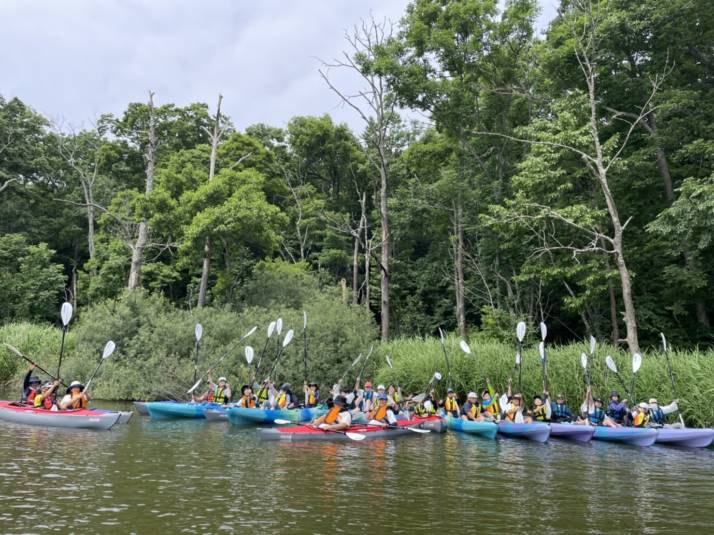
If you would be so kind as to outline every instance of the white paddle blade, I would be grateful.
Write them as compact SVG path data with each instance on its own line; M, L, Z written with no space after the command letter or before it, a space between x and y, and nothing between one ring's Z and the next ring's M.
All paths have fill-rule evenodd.
M473 354L471 352L470 346L463 340L461 340L459 345L462 351L467 354L469 355Z
M519 342L523 342L526 332L526 323L522 321L517 324L516 332L517 338Z
M198 322L195 326L195 338L198 343L201 339L203 334L203 328L201 324L199 323Z
M501 410L505 410L505 409L508 404L508 397L506 394L502 394L500 398L499 399L499 405L500 403Z
M432 432L428 429L424 429L415 427L407 427L408 430L417 433L418 433L424 434Z
M67 327L72 317L73 309L72 305L68 302L64 302L61 307L61 320L64 327Z
M667 352L668 347L666 338L664 334L664 333L661 332L660 335L662 343L663 351L666 352Z
M444 343L445 339L443 331L440 327L438 329L439 331L441 342Z
M256 326L253 326L246 334L242 336L241 340L245 339L249 337L256 332L257 328L257 324Z
M613 359L609 354L605 359L607 367L613 372L618 374L618 370L616 365Z
M110 340L106 344L103 350L102 358L103 360L109 357L114 352L115 348L116 347L114 342Z
M595 337L591 335L589 340L590 342L590 355L594 355L596 347L596 342L597 344Z
M638 353L633 354L632 365L633 374L637 373L641 366L642 362L642 356Z
M202 383L203 379L199 379L187 392L187 394L190 394Z
M386 359L386 361L390 369L394 368L393 367L390 357L387 354Z
M440 381L442 379L442 375L438 372L435 372L433 378L435 379L433 380Z
M291 328L286 334L286 335L282 344L283 349L284 348L288 346L292 340L294 335L294 332Z
M244 352L245 350L245 356L246 360L249 365L251 364L254 358L254 350L252 346L246 346Z
M547 336L547 327L545 323L544 322L540 322L540 330L542 342L543 340L544 342Z
M520 352L517 352L515 357L515 361L516 365L520 365L521 363L522 358Z
M288 420L282 419L275 419L274 422L275 424L282 425L291 424L292 422Z
M587 360L587 355L583 352L582 354L581 352L581 359L580 357L582 369L586 369L587 368L588 358Z
M365 439L366 435L358 433L352 432L345 432L345 435L350 439L356 441L361 441Z
M542 361L546 360L545 359L545 346L543 341L542 340L539 344L538 349L541 360Z
M362 354L359 354L357 358L353 361L350 367L351 368L352 368L361 360L362 356Z
M275 329L278 335L280 335L282 331L283 323L283 322L282 318L278 318L276 321Z
M306 311L303 311L303 327L305 331L307 327L307 315Z
M275 329L276 325L276 323L275 321L271 321L269 325L267 330L267 334L268 338L271 338Z

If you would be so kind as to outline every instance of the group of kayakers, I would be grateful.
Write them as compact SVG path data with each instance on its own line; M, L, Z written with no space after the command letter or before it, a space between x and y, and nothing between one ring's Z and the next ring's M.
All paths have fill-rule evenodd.
M65 394L61 399L57 400L57 392L61 383L60 379L43 383L37 376L33 375L36 366L32 365L25 376L23 382L23 389L21 399L21 403L37 408L54 411L61 410L74 410L87 408L89 402L92 397L85 390L84 385L79 381L72 381L66 390Z

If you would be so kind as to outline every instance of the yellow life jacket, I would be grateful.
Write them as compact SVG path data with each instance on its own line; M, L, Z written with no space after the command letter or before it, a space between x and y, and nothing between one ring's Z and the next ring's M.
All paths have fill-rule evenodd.
M276 403L278 407L282 409L286 407L286 403L287 397L285 393L280 393L276 398Z
M482 405L482 408L483 412L489 412L492 416L496 417L495 416L500 413L499 406L497 400L493 399L490 404L486 405Z
M471 404L469 412L469 415L473 418L477 418L480 414L480 406L478 403Z
M543 422L547 421L547 412L546 407L545 405L541 405L540 407L535 408L533 412L535 420Z
M433 402L431 403L432 409L428 411L426 407L425 407L423 402L419 402L414 409L415 414L418 416L427 416L433 414L435 414L436 411L434 407Z
M638 412L635 416L633 420L633 423L635 427L644 427L649 423L650 417L649 419L649 414L642 412Z
M262 404L263 402L267 401L269 397L269 393L267 389L264 387L258 391L257 397L258 401Z
M458 406L455 398L451 398L447 397L444 403L444 408L446 412L453 412L458 410Z
M219 404L225 404L226 400L225 389L218 387L217 387L213 395L212 403L213 402Z
M395 391L392 397L394 403L400 403L401 399L401 398L398 392L396 391Z
M256 407L255 401L252 396L242 396L242 407L247 408L255 408L255 405Z
M386 418L387 414L387 410L388 408L386 404L382 405L380 404L377 408L370 413L369 418L371 420L382 421Z
M514 406L511 410L507 411L506 415L505 416L507 420L511 422L515 422L515 418L518 412L520 407L516 407Z
M307 400L307 404L312 406L317 405L317 399L314 392L311 389L308 393Z
M333 406L324 416L324 423L328 424L332 424L336 422L339 415L341 411L341 407L337 406Z

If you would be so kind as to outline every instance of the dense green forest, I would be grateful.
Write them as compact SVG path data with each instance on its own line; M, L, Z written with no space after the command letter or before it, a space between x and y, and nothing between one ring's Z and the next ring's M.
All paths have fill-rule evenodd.
M322 351L346 361L372 341L435 335L440 327L461 337L511 341L516 321L548 322L552 340L565 344L590 335L632 353L658 344L661 331L677 346L711 345L714 271L714 4L709 0L563 0L559 15L541 36L534 28L537 6L535 0L508 0L501 11L497 0L415 0L399 22L365 20L346 34L344 55L315 72L364 122L359 132L326 116L294 116L284 129L259 123L239 132L221 110L222 100L179 107L148 93L146 101L129 103L122 115L103 114L90 129L70 130L51 123L19 98L0 97L0 324L38 323L57 324L61 301L73 302L87 338L118 335L98 328L100 317L119 331L127 325L132 307L149 307L134 314L150 323L152 311L171 307L182 319L154 328L146 343L186 325L181 352L189 353L194 319L213 317L226 344L233 313L242 327L266 323L283 311L299 325L303 308L323 319L312 339L332 337ZM334 74L343 69L359 75L360 87L340 87ZM124 325L110 320L117 308L124 311Z

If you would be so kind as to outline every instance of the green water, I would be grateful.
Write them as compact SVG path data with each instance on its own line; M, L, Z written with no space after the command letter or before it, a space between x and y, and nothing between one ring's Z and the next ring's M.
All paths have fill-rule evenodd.
M135 414L130 424L106 432L32 428L0 422L0 533L235 533L397 533L708 533L714 524L714 452L660 447L636 448L599 443L584 445L554 441L544 444L505 439L491 441L453 433L406 436L392 441L336 442L261 442L255 430L202 421L153 421Z

